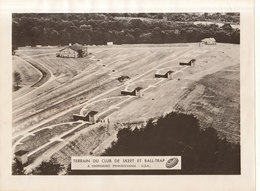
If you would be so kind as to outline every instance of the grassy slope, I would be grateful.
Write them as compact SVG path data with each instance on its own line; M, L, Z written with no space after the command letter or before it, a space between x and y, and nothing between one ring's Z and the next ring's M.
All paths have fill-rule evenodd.
M230 140L234 142L238 142L240 129L239 110L239 46L236 45L220 44L217 47L205 47L209 51L203 53L196 58L197 62L195 67L187 69L182 73L177 75L175 79L170 81L166 81L160 86L150 91L145 92L145 96L141 99L137 99L127 106L112 114L111 119L112 119L122 122L144 121L150 118L159 116L173 110L178 110L184 112L190 112L196 114L200 119L204 125L211 126L218 130L221 135L225 135ZM199 50L201 53L205 48ZM182 79L179 82L176 78Z
M22 59L17 58L17 56L13 56L13 70L19 72L21 75L22 83L21 81L21 86L32 85L36 82L41 78L41 75L39 71L28 63L24 63L26 62L21 60Z
M223 70L210 75L206 76L190 87L189 93L187 92L184 94L188 95L182 99L176 106L179 111L189 112L195 114L200 120L202 126L207 127L213 127L218 131L221 136L226 136L229 141L235 142L239 142L240 138L240 92L239 69L239 65L235 65L227 68ZM191 99L190 100L188 96L199 89L204 89L201 93Z

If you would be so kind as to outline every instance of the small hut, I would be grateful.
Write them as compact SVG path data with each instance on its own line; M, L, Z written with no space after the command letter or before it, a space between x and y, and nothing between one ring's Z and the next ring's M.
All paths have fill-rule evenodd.
M85 115L83 115L73 114L73 119L76 121L82 120L83 121L87 121L91 123L96 123L97 119L96 118L96 114L99 112L95 111L91 111Z
M136 87L134 90L130 91L126 90L122 90L121 93L121 95L130 95L134 96L143 97L143 93L142 89L144 88L140 87Z
M213 38L204 38L206 39L202 39L200 43L200 45L216 45L216 40Z
M143 93L142 89L144 89L142 87L138 87L134 89L134 92L135 96L139 97L143 97Z
M92 123L96 123L97 119L96 118L96 114L99 112L95 111L90 111L88 114L88 121Z
M192 59L188 62L182 62L178 63L182 66L186 66L184 65L189 66L195 66L195 61L197 60L193 59Z
M160 73L155 73L155 78L164 78L173 79L173 75L171 75L175 72L171 70L167 71L167 72L162 74Z
M22 165L28 162L28 151L24 150L20 150L16 152L15 155L15 159L21 163Z
M107 42L107 46L112 46L113 44L113 42Z

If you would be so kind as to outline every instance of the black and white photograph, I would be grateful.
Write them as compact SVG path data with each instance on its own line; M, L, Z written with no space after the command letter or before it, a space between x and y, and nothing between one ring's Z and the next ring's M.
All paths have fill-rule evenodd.
M241 175L240 122L240 12L201 12L157 13L142 12L138 13L12 13L12 175L167 175ZM77 161L83 164L82 168L75 168Z

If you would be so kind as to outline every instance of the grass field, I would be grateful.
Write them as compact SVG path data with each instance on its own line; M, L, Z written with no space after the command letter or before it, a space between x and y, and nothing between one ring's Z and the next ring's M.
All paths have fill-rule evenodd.
M198 46L197 42L187 44L166 44L97 46L89 47L90 55L84 58L59 58L55 56L59 48L25 48L19 49L13 59L13 67L22 73L24 86L17 91L13 93L13 141L14 149L26 149L33 150L42 145L52 137L63 132L67 132L70 128L63 124L62 129L45 129L39 132L34 136L28 136L30 132L36 129L73 122L72 114L84 114L92 110L98 111L100 118L108 117L112 124L133 124L145 122L150 118L155 118L172 111L192 113L199 118L204 127L211 126L218 130L219 134L234 142L239 142L240 136L239 101L239 45L225 44L218 44L214 46ZM105 148L105 144L109 144L114 139L116 131L113 126L106 130L98 129L94 130L75 140L75 145L65 146L60 148L63 153L53 155L62 161L69 161L70 152L79 155L88 154L100 144ZM127 89L131 90L138 86L143 87L143 98L131 97L122 97L121 90ZM165 72L169 70L174 70L173 80L153 78L156 72ZM42 73L34 64L44 68L49 75L46 80L37 86L31 87L39 81ZM197 59L194 67L179 66L180 61L189 61L189 59ZM86 128L82 127L64 137L69 140L79 134ZM125 75L131 77L127 81L119 82L117 78ZM15 146L16 142L26 136L21 145ZM54 152L47 152L46 158L52 156ZM79 150L76 145L83 145ZM42 155L37 155L39 161ZM89 146L90 142L96 147ZM102 150L99 146L98 153Z
M12 61L13 65L13 69L21 74L21 77L22 81L21 86L28 86L32 85L36 82L41 78L41 72L36 69L38 68L36 68L22 59L16 56L13 56L13 60Z
M183 110L194 114L199 117L203 127L214 127L219 132L222 137L227 137L227 139L233 142L240 142L240 94L239 96L240 89L239 74L240 74L238 65L228 67L223 70L213 74L204 77L191 87L190 86L191 90L186 97L179 102L176 107L181 111ZM198 94L191 99L190 100L188 96L199 89L203 89L202 94Z
M29 151L29 152L34 150L40 146L50 141L50 139L67 131L76 126L75 124L71 125L69 124L65 124L67 125L62 125L49 129L45 129L37 131L34 135L29 136L21 141L22 144L21 144L17 146L17 150L25 150Z

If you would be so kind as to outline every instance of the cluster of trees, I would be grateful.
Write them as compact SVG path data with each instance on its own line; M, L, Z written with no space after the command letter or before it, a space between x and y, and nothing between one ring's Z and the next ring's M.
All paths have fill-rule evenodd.
M215 24L209 25L205 25L201 24L197 25L187 21L202 20L206 18L216 21L223 19L237 22L232 18L240 18L236 13L226 14L204 14L164 13L141 13L137 14L133 13L118 14L120 13L102 14L97 14L13 14L12 30L12 37L13 47L25 46L27 45L34 46L38 44L43 45L65 45L69 43L94 44L98 45L105 44L109 41L113 41L116 44L149 43L167 43L190 42L197 42L206 37L214 37L218 42L235 43L240 43L240 30L232 28L230 24L226 24L221 27ZM124 16L123 20L120 16ZM184 21L186 22L177 22L179 21Z
M31 174L36 175L58 175L63 169L64 171L64 166L58 163L56 159L52 158L48 161L42 161L42 163L34 169L31 173ZM18 161L16 159L12 165L12 174L15 175L23 175L27 174L25 172L24 166L28 164L23 165Z
M20 85L22 81L21 74L19 72L15 71L13 73L13 91L17 91L20 87Z
M174 172L178 174L240 174L240 145L231 143L224 139L219 138L215 129L211 128L201 129L198 119L192 115L180 114L172 112L164 117L159 118L157 122L153 123L151 119L147 124L145 128L132 130L128 128L123 129L118 132L118 141L113 143L111 148L107 149L103 155L110 156L171 156L173 155L182 156L182 170Z
M185 22L204 21L210 21L225 22L229 22L233 24L239 24L240 22L240 14L238 13L111 13L110 15L114 17L132 17L141 18L160 19L164 19L170 21L181 21Z
M15 159L13 163L12 164L12 175L24 175L25 174L24 165L22 165L19 161Z
M64 168L64 166L58 163L56 159L52 158L48 161L43 161L37 168L33 170L32 174L37 175L58 175Z

